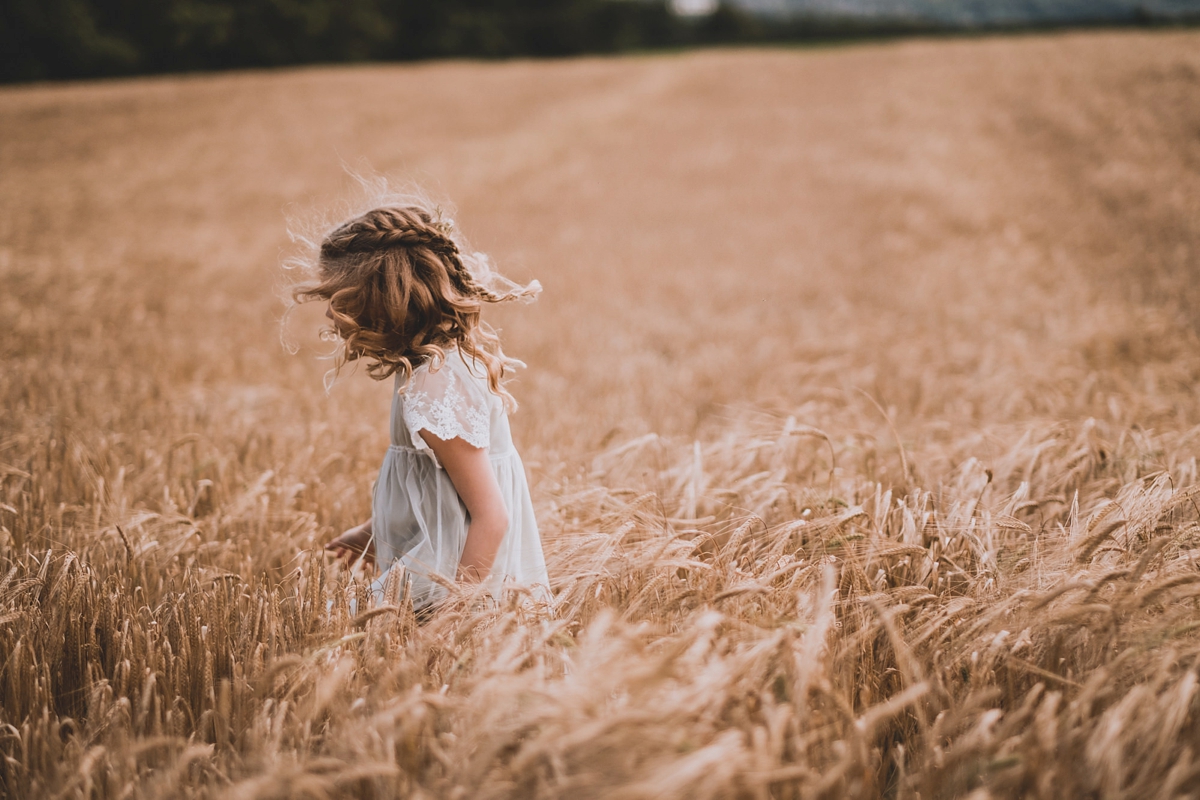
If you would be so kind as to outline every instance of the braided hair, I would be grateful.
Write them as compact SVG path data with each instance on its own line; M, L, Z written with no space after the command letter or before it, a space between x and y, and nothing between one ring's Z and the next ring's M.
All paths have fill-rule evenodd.
M532 299L541 289L536 281L522 287L492 273L482 253L465 257L454 237L453 223L441 219L438 211L417 204L376 207L333 228L320 242L315 280L292 290L295 302L328 301L334 325L333 335L342 343L336 356L336 369L349 361L365 359L368 374L379 381L397 374L405 385L417 367L427 362L438 363L445 358L445 349L457 347L462 354L485 365L490 388L512 409L516 403L501 383L514 361L504 356L496 333L479 318L482 304Z

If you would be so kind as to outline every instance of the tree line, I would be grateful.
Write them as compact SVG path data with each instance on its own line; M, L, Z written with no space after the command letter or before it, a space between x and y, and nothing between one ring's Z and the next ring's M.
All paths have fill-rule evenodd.
M19 81L372 60L409 60L444 57L562 56L736 41L757 33L761 23L730 5L722 5L714 14L694 19L679 17L661 0L5 0L0 5L0 81Z
M946 30L946 25L925 19L842 17L766 17L751 14L724 0L711 15L687 18L673 13L667 0L1 0L0 5L0 82L6 82L359 61L397 61L452 57L484 58L565 56L714 44L837 39Z

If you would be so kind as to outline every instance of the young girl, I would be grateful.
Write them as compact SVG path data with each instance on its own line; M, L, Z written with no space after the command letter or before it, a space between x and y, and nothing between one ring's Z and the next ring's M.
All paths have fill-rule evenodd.
M325 548L341 557L362 555L384 569L374 588L379 594L391 570L403 568L416 609L428 607L447 591L434 575L449 581L486 582L495 597L505 582L546 588L548 579L523 464L512 442L507 413L517 405L502 383L514 361L505 357L496 334L479 319L482 304L531 299L541 290L536 281L522 288L492 272L484 255L461 251L451 221L441 219L440 211L416 201L378 207L338 225L322 239L315 265L316 279L293 290L297 302L324 301L340 344L336 365L363 358L369 375L379 381L394 376L389 446L374 490L371 519L331 541Z

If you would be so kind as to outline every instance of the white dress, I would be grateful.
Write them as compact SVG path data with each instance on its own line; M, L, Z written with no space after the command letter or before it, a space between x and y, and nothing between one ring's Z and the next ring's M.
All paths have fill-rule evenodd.
M497 599L504 585L518 584L531 587L540 598L549 599L548 576L523 464L513 444L506 410L501 399L490 391L482 362L470 364L454 349L447 351L444 364L432 371L428 362L415 369L408 387L393 397L390 428L391 444L384 458L374 491L372 524L378 564L385 570L372 587L380 597L391 570L403 565L415 608L426 607L446 594L446 589L428 576L433 572L452 583L466 542L469 515L454 486L418 431L426 430L444 441L459 437L476 447L486 448L510 520L498 552L487 584Z

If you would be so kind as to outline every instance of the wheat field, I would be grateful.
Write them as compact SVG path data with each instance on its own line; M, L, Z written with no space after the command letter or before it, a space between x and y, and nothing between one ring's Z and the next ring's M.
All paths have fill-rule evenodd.
M730 50L603 59L305 69L0 88L0 795L17 798L987 798L1168 798L1200 796L1200 398L1200 32L1185 30L913 41L816 49ZM386 437L389 387L351 373L324 392L320 309L303 309L281 330L289 225L310 223L356 191L345 167L416 181L456 204L458 225L511 276L545 284L539 303L492 314L510 353L529 363L515 382L514 434L529 469L555 596L553 609L459 596L428 621L416 619L396 585L379 606L367 597L368 574L325 560L319 545L364 517Z

